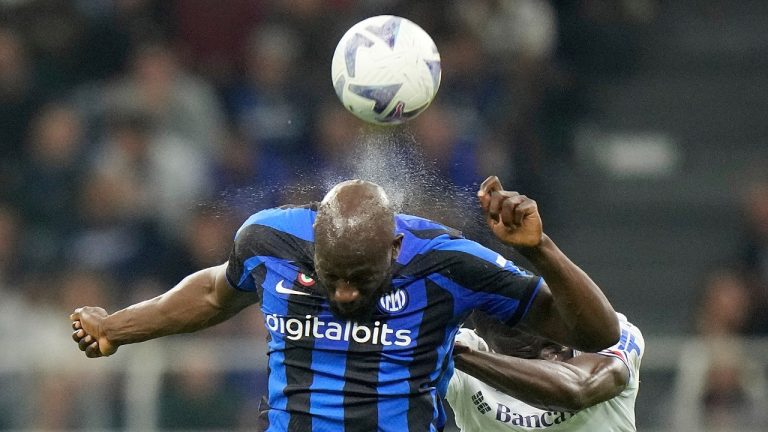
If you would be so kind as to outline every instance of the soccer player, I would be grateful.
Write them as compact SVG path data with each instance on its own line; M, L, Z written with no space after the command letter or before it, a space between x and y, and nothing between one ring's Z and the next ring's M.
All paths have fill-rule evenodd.
M229 262L194 273L164 294L110 314L100 307L80 307L71 314L74 339L89 358L113 355L119 346L173 334L200 330L227 319L249 305L260 304L269 334L268 431L440 431L446 416L436 387L452 366L453 339L460 326L473 308L480 308L511 326L523 321L527 327L547 337L589 352L602 349L619 340L619 328L614 310L597 285L559 250L544 232L535 200L503 189L497 177L490 177L481 184L478 196L492 232L505 243L516 247L536 266L546 280L522 270L493 251L462 237L457 231L423 218L395 213L385 191L374 183L357 180L343 182L333 187L319 204L263 210L248 218L236 234Z
M539 336L527 334L517 328L511 328L484 314L475 312L472 316L476 330L462 329L456 338L455 371L449 382L446 399L452 407L456 424L464 431L530 431L539 430L576 432L609 431L636 431L634 407L639 385L639 370L644 348L643 336L637 327L628 322L625 316L619 313L621 336L618 344L597 353L582 353Z

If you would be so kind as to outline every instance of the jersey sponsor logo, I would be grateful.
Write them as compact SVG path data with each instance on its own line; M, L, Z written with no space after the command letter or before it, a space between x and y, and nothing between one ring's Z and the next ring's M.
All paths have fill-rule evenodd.
M381 345L386 346L394 345L404 347L410 345L412 341L410 329L391 329L386 322L375 321L370 326L349 321L341 323L332 321L323 321L318 316L306 315L304 319L296 318L287 318L273 313L265 316L265 324L271 331L283 334L287 339L295 341L304 338L326 339L337 341L354 341L361 344Z
M481 391L479 391L473 395L472 395L471 399L473 403L477 409L481 414L485 414L487 412L491 411L490 405L486 402L484 402L484 396Z
M576 412L564 411L546 411L539 414L532 414L526 415L514 412L507 406L497 402L497 408L495 416L496 420L501 422L528 428L545 428L565 422L576 415Z
M390 293L384 295L380 298L378 303L379 307L382 312L395 313L399 312L405 309L408 303L408 292L402 289L398 289Z
M285 287L284 284L285 280L280 280L276 285L275 289L277 293L285 294L289 294L287 295L293 294L300 295L309 296L312 294L305 292L299 291L289 288Z

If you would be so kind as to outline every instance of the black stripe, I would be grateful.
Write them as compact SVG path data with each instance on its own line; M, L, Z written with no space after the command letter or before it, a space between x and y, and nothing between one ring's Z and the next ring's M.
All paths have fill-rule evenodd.
M505 270L494 263L489 262L470 253L459 251L451 251L431 250L425 254L417 255L406 265L399 269L399 273L404 276L425 277L430 274L437 273L443 275L466 289L491 293L517 299L523 298L528 291L531 283L537 283L540 277L523 274L518 274Z
M268 226L256 224L253 224L246 227L241 231L236 240L236 252L240 257L269 256L293 261L298 259L303 263L311 265L314 251L314 243L300 238L291 234Z
M312 355L315 339L302 337L294 341L285 338L284 363L286 378L286 386L283 391L287 398L286 410L290 413L288 432L303 432L312 430L312 423L310 413L310 388L314 375L311 369ZM319 312L322 299L314 297L307 297L301 296L301 301L292 301L292 298L297 296L291 295L288 301L288 316L303 320L306 315L316 316Z
M429 389L435 386L437 382L432 381L429 376L438 365L437 347L444 343L445 330L453 318L454 301L452 295L435 283L429 280L425 280L426 304L421 321L413 355L414 359L409 369L409 378L410 396L408 415L408 429L412 432L429 430L429 426L432 421L434 407Z
M534 294L537 286L541 278L539 277L535 277L530 280L528 284L524 290L522 295L519 300L519 305L516 310L512 317L507 320L506 324L510 326L516 325L522 318L528 306L531 301L531 298Z
M383 345L369 343L361 344L350 338L344 374L345 384L343 389L344 397L344 423L346 432L365 432L378 430L379 416L377 403L378 399L377 385ZM385 322L385 318L376 312L372 321ZM373 329L373 324L367 322L366 326Z
M451 228L445 227L447 228L438 228L418 230L414 229L407 230L416 237L420 239L429 240L437 237L441 235L448 235L452 239L463 238L463 234L458 230Z
M314 265L313 261L314 249L314 243L307 241L288 233L263 225L253 224L243 228L237 237L231 251L226 276L229 282L233 287L237 287L237 283L240 279L245 268L245 260L255 256L269 256L293 262L301 272L314 278ZM265 273L257 273L262 266L258 266L253 274L257 291L260 293L260 287Z

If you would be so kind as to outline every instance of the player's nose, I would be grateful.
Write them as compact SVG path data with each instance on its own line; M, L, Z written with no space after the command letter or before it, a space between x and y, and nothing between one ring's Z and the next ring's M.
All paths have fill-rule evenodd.
M335 301L339 303L350 303L356 301L360 297L360 293L358 289L354 286L345 281L341 281L343 282L338 283L334 291L333 296Z

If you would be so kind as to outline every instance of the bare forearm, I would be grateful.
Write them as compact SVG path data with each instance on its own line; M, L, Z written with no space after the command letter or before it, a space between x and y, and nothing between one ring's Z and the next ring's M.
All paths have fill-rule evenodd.
M547 410L578 410L584 407L582 394L579 382L583 381L582 374L566 365L544 360L534 360L505 356L494 353L477 351L468 351L454 357L455 364L458 369L496 388L504 393L533 406Z
M619 328L616 314L610 303L601 290L590 277L567 257L548 236L544 235L541 243L538 247L520 249L521 253L534 265L543 277L552 293L552 305L566 331L554 335L560 343L586 351L596 351L615 344L619 337Z
M197 272L187 277L169 291L155 298L138 303L112 314L105 320L104 331L108 339L115 344L120 345L140 342L172 334L193 332L212 326L225 320L239 311L245 305L228 298L224 289L235 291L221 285L227 283L223 278L223 270L219 266Z

